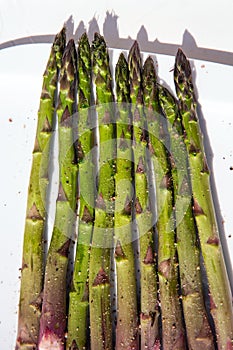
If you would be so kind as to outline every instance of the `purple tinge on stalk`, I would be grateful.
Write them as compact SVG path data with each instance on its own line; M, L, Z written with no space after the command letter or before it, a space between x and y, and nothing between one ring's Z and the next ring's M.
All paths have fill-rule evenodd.
M46 279L46 288L44 294L42 312L40 322L40 326L39 343L38 350L43 350L47 349L54 350L64 350L65 337L66 321L66 285L64 280L65 275L63 270L67 268L66 264L59 264L59 260L67 259L70 244L71 240L67 238L67 239L57 252L55 252L55 255L49 257L49 262L47 274ZM63 279L57 286L57 280L61 280L59 279Z
M61 338L59 337L54 333L51 330L47 329L44 334L42 338L39 346L39 350L63 350L64 348L64 344L65 343L61 342Z
M228 340L226 346L226 350L233 350L233 344L232 340L228 338Z
M154 346L152 350L161 350L161 344L160 340L157 339L155 342Z

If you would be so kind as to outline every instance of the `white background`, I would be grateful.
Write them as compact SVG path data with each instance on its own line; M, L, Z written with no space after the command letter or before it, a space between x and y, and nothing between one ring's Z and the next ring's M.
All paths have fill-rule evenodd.
M10 350L14 348L16 334L19 281L27 191L31 165L31 154L34 141L37 114L43 74L50 50L51 44L33 44L6 48L0 51L0 147L1 161L0 220L1 224L0 243L0 349ZM23 37L39 35L56 34L68 19L73 16L74 32L81 20L88 31L89 22L96 18L101 34L107 11L116 16L120 38L135 38L143 25L150 43L157 39L163 43L182 45L184 33L188 31L194 39L198 47L233 52L233 29L232 22L233 4L231 0L213 1L161 0L141 1L98 1L83 2L79 1L58 1L0 0L0 44ZM233 255L233 237L233 203L233 173L230 169L233 164L233 96L232 92L233 74L233 59L231 55L231 65L218 64L203 60L191 60L196 70L196 84L200 103L206 126L205 141L212 147L207 149L208 158L213 157L213 181L216 206L220 220L220 230L228 243L228 257ZM157 58L159 77L164 79L174 91L171 70L174 64L174 56L156 54L156 47L153 51Z

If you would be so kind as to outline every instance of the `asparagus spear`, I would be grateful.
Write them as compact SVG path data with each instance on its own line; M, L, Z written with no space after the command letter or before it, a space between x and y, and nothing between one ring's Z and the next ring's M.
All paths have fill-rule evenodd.
M71 39L68 43L63 56L60 80L60 84L59 101L57 111L58 118L59 148L59 189L56 204L56 211L54 227L48 253L45 272L45 278L43 296L42 312L40 321L39 350L50 349L64 349L64 345L66 325L66 279L68 260L68 254L71 238L74 232L76 201L77 173L77 164L75 164L75 157L73 141L73 121L72 117L76 108L76 66L77 62L76 51L74 41Z
M115 152L115 146L113 120L114 116L113 111L113 107L114 97L112 87L112 77L109 65L109 56L104 38L96 32L92 45L93 67L94 81L96 88L96 100L98 117L99 147L99 163L100 167L98 181L98 190L95 208L95 218L92 243L90 258L89 285L90 320L91 348L98 350L106 349L111 350L113 346L111 311L110 282L111 258L111 252L113 245L114 211L115 182L114 178L115 166L114 162Z
M149 170L147 164L147 142L144 128L145 124L143 105L142 74L142 63L138 44L136 40L130 50L128 60L130 76L130 93L132 106L133 122L133 143L135 171L135 202L136 220L139 238L140 262L140 289L141 295L140 299L141 307L140 313L141 333L141 349L152 349L159 344L158 316L157 307L157 282L155 264L155 257L153 231L153 220L150 203L150 199L148 195L149 189Z
M229 283L227 276L224 259L220 242L213 201L212 198L210 182L210 175L205 155L201 130L200 129L196 107L197 105L193 87L190 63L180 48L177 53L175 62L174 79L176 91L179 101L179 106L183 124L185 131L185 141L189 157L189 164L190 168L193 197L193 209L196 221L209 286L210 304L210 311L214 321L217 340L218 345L218 349L229 349L233 348L233 316Z
M134 254L132 243L133 240L131 219L132 215L132 198L133 194L132 189L132 157L130 109L130 96L129 75L128 64L122 52L117 62L115 74L117 101L117 115L116 126L117 148L116 173L115 178L116 193L115 204L115 254L117 277L117 315L116 338L116 350L121 349L138 349L138 323L137 306L136 283L136 276Z
M61 32L56 35L51 50L50 56L44 73L41 98L38 114L38 122L35 142L28 194L24 235L23 252L21 275L21 281L18 317L18 332L17 336L16 349L35 349L38 341L40 312L41 308L41 294L43 286L44 262L44 252L45 248L44 243L45 237L44 233L46 222L46 193L49 180L48 175L50 147L52 132L52 127L54 123L54 112L56 101L56 96L58 76L61 64L61 59L65 45L65 29L63 28Z
M87 35L85 32L79 40L78 49L78 156L80 204L79 215L78 236L71 290L69 296L68 335L66 345L66 349L87 349L89 344L88 337L88 312L89 308L88 295L88 278L90 246L93 228L94 210L94 204L95 186L93 180L93 161L91 151L93 144L93 127L91 119L91 87L91 51Z
M190 349L214 349L213 335L210 327L205 308L200 269L200 249L197 241L196 232L196 228L192 211L191 193L190 182L188 171L187 156L186 148L183 141L183 132L177 102L170 92L165 87L159 86L158 90L159 94L159 101L165 116L168 121L168 129L171 136L171 144L170 149L173 160L172 172L174 193L176 219L177 221L176 231L177 237L177 245L181 285L183 307L188 343Z
M157 211L158 218L157 218L158 246L158 263L159 285L162 320L162 339L163 349L167 349L171 350L178 349L186 349L185 333L182 320L182 311L179 299L178 284L179 286L175 240L175 231L173 213L173 199L171 171L166 142L166 126L164 118L160 113L156 84L156 77L154 65L152 60L149 57L144 64L143 73L144 97L144 103L148 110L149 150L150 148L152 162L154 167L156 195Z

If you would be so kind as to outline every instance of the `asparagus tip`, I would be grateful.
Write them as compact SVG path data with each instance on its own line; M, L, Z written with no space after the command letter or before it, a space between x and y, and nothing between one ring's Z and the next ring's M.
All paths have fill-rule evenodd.
M184 52L183 52L181 48L179 48L176 55L175 62L175 68L174 73L176 72L177 66L181 67L182 71L184 71L186 77L190 77L191 79L191 73L192 75L190 63Z
M123 52L121 52L119 56L119 59L117 60L126 62L126 60L125 56Z
M70 68L75 66L77 58L76 51L76 49L74 39L70 39L68 42L63 55L63 66L64 66L66 61L68 62L72 60L73 60L72 64L71 64ZM74 74L73 69L72 70L71 74L73 75ZM69 71L68 72L69 74Z
M139 44L138 43L136 39L131 47L130 52L131 54L135 52L136 54L140 54Z
M117 62L115 72L116 89L117 97L118 102L129 103L130 101L130 95L129 74L129 70L128 63L122 51Z
M95 44L97 46L102 44L102 45L104 44L106 46L104 37L100 34L100 33L96 32L94 34L94 39L93 44Z
M136 64L137 67L137 65L141 66L141 55L139 45L137 41L135 40L133 44L130 49L128 58L129 64L129 69L131 70L132 67L131 66Z
M144 67L143 68L148 70L146 71L150 72L150 70L154 71L155 70L153 58L149 55L146 59L144 63Z
M82 42L88 42L89 44L88 36L86 32L84 32L79 39L79 43Z
M54 46L57 45L59 45L60 47L61 43L65 43L66 39L66 26L64 25L60 32L56 34L54 41Z
M176 60L180 62L181 63L187 61L187 58L185 54L181 48L178 48L176 56Z

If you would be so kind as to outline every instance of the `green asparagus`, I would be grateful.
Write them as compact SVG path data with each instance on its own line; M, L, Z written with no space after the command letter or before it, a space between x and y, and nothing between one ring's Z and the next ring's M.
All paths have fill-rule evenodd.
M142 65L139 47L136 41L130 49L128 61L130 76L130 92L132 107L133 129L133 143L135 171L135 207L137 228L139 237L140 265L140 304L141 348L144 349L152 349L159 344L158 312L157 293L157 286L154 243L153 224L154 217L152 215L149 191L149 170L147 164L147 141L145 131L145 119L143 105L142 72Z
M56 203L56 210L54 227L48 253L45 271L45 278L43 295L42 312L40 320L39 350L52 349L63 350L64 348L66 325L66 281L68 261L68 254L71 240L74 233L76 204L77 172L77 166L75 158L73 132L73 115L76 111L76 69L77 61L75 44L72 38L68 43L63 56L60 78L60 85L59 98L57 110L58 121L59 165L59 186L58 195Z
M114 98L112 86L112 77L109 65L109 56L104 38L100 34L96 33L92 45L92 52L94 81L96 88L96 108L98 115L99 153L99 165L98 188L95 209L95 217L93 235L90 257L89 287L90 320L91 348L96 350L113 349L112 323L111 316L111 289L110 291L111 254L113 243L114 213L115 179L114 181L115 165L115 133L113 124L114 118Z
M80 199L79 220L77 244L71 290L69 296L68 329L68 335L66 345L66 349L87 349L89 345L88 337L89 331L88 315L89 311L88 290L88 278L90 247L92 237L94 214L95 185L93 181L93 170L94 166L91 151L93 146L93 127L91 117L92 108L90 108L92 96L91 71L91 51L87 35L85 32L79 40L78 49L78 139L77 150L79 174L79 195Z
M189 163L193 197L193 210L195 217L208 283L210 303L210 311L214 322L217 340L218 349L232 349L233 345L233 317L230 288L225 266L219 235L214 206L212 198L210 180L210 174L206 159L202 136L197 113L197 103L193 87L191 65L180 48L177 53L175 62L174 79L176 91L179 101L179 107L185 132L185 142L189 156Z
M39 332L39 322L41 310L41 301L43 285L45 244L46 210L46 194L49 181L48 175L51 138L53 131L55 109L58 77L61 64L61 59L65 46L66 36L64 27L61 32L55 37L48 62L44 73L43 80L42 91L38 113L38 122L36 134L28 194L24 235L23 252L21 275L21 281L18 317L18 332L17 336L16 349L27 350L36 349Z
M115 183L116 188L115 209L115 254L117 277L117 314L116 337L116 350L123 349L138 349L138 318L137 305L136 282L136 276L133 245L132 224L131 220L132 216L132 198L133 194L132 183L132 150L131 139L130 100L129 74L128 65L123 53L121 53L116 66L115 77L116 84L117 104L116 134L117 140L117 153Z
M28 196L25 224L16 350L76 349L113 350L145 349L182 350L191 349L220 350L233 349L233 317L230 287L225 265L211 191L210 174L206 159L202 133L199 124L190 63L182 51L178 50L175 63L174 80L178 101L165 87L158 84L152 58L148 56L143 67L138 42L134 43L129 52L128 64L122 53L117 63L115 76L117 101L115 105L108 51L104 38L96 32L91 49L86 33L81 37L78 44L78 58L73 38L66 44L66 34L64 29L55 37L43 79ZM59 184L54 227L45 267L44 261L47 217L46 208L51 141L56 111L58 118L59 154ZM79 208L78 234L74 269L69 297L68 322L67 317L67 271L70 246L75 230L78 202ZM115 284L117 288L116 330L113 326L113 307L111 293ZM203 290L202 271L207 275L208 291ZM93 102L93 83L95 87L96 109L91 108ZM111 280L115 256L116 281ZM138 245L138 258L134 256L135 238ZM56 103L59 75L60 87L57 107ZM97 162L94 154L97 143L99 152ZM140 291L137 286L137 276L140 276ZM136 274L137 260L139 258L139 270ZM100 171L96 177L96 164ZM140 298L140 309L137 300L138 294ZM78 109L78 121L74 120ZM77 141L74 131L77 127ZM153 196L156 202L153 208ZM200 258L204 260L200 267Z
M153 60L148 57L144 64L143 71L144 104L148 111L148 118L149 146L154 171L156 195L157 213L158 216L156 225L158 234L158 264L159 284L162 324L162 342L164 350L186 349L185 332L182 320L182 310L179 298L178 288L179 285L177 263L178 265L175 243L175 232L173 208L172 176L166 141L166 125L159 106L156 84L156 75Z
M177 223L176 228L179 265L183 307L188 343L190 349L209 350L214 349L213 335L210 326L205 308L200 269L200 249L197 241L195 224L192 210L190 180L188 172L187 155L186 148L183 139L183 132L177 102L170 92L165 87L159 86L159 101L165 116L168 121L168 128L171 138L170 152L173 158L173 163L172 172L174 193L175 209Z

